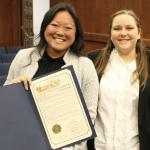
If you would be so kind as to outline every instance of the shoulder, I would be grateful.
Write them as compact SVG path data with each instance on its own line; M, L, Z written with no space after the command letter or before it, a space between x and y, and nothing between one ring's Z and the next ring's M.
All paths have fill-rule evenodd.
M33 47L31 48L21 49L16 55L14 59L15 61L19 61L20 62L21 60L21 63L26 65L30 62L32 61L36 61L41 57L37 48L38 47Z
M91 65L94 66L94 65L91 59L86 56L80 56L79 58L78 56L79 63L82 64L82 67L88 66L87 67L90 65L91 67Z
M77 65L86 64L87 63L88 64L93 62L86 56L79 56L69 51L65 54L64 58L65 62L69 63L73 64L72 63Z
M28 56L29 55L35 51L37 51L37 48L35 47L30 47L32 48L27 48L19 50L17 54L18 55L24 55L24 57Z
M92 59L91 61L88 57L84 57L82 56L80 57L79 58L79 64L78 62L79 66L79 67L81 71L84 75L86 77L93 77L97 76L96 73L95 67L93 61L92 63Z
M99 54L101 50L99 49L95 49L97 50L92 51L87 54L88 58L92 60L94 62L97 58L97 57Z

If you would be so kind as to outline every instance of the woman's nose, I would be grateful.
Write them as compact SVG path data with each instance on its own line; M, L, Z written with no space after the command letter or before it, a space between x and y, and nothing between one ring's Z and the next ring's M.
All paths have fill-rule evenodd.
M120 35L126 35L127 34L127 30L126 29L122 29L120 32Z
M60 35L64 35L64 31L63 27L60 27L58 28L56 33Z

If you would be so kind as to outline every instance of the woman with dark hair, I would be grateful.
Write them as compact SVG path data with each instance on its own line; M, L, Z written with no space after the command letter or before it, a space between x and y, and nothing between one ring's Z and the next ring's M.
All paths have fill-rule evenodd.
M40 41L38 45L38 48L41 49L47 45L47 42L45 38L44 33L46 29L49 24L53 19L58 12L63 11L67 11L71 16L74 22L74 25L76 29L75 38L74 44L73 42L71 46L70 44L70 51L74 52L76 55L80 55L82 50L83 50L84 44L83 33L80 23L79 17L78 17L74 7L71 4L61 3L57 5L56 5L49 10L45 15L45 16L41 25L40 36Z
M95 149L98 150L150 150L150 85L150 81L149 77L150 73L149 66L150 61L149 52L145 50L142 43L140 22L138 18L134 12L130 10L121 10L112 15L111 18L109 28L109 36L107 46L103 49L99 51L89 54L89 57L94 60L96 68L99 78L100 82L99 97L98 110L98 114L95 123L95 128L98 135L95 140Z
M25 89L28 89L30 83L32 78L38 77L61 68L67 65L73 65L79 84L83 93L84 98L93 123L96 117L96 112L98 97L98 87L99 89L98 79L94 65L90 59L86 57L81 56L83 50L84 44L83 33L78 16L74 8L71 4L65 3L59 3L51 8L45 15L41 26L40 35L39 33L40 39L39 44L36 46L31 48L20 50L12 62L9 71L5 85L8 84L22 82L24 83ZM76 145L71 149L77 150L81 150L87 149L86 144L84 143L80 145Z

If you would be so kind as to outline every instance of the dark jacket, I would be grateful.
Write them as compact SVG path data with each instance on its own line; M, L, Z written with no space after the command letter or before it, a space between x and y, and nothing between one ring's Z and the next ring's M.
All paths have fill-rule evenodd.
M138 111L138 122L139 136L140 150L150 150L150 78L149 76L147 83L145 88L144 89L140 88L139 92L139 96ZM88 54L88 56L92 61L96 61L95 60L98 55L98 51L94 51L94 52ZM88 149L90 150L94 150L94 147L93 140L89 140L91 141L88 141ZM148 61L148 69L149 75L150 77L150 51L147 51ZM99 77L99 81L100 79L102 77Z

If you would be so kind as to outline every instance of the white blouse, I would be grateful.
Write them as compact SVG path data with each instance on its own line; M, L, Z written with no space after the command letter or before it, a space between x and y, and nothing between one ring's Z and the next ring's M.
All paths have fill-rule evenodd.
M135 59L128 63L125 63L123 59L121 58L116 50L113 50L110 57L108 64L102 77L100 83L99 97L98 112L98 116L96 120L95 125L96 131L98 136L95 141L96 150L139 150L138 127L138 110L139 88L139 81L138 81L134 84L132 84L132 74L136 68L136 63Z

